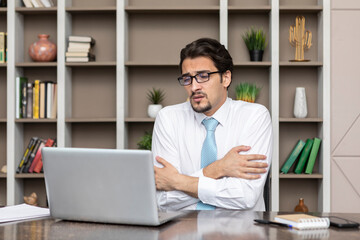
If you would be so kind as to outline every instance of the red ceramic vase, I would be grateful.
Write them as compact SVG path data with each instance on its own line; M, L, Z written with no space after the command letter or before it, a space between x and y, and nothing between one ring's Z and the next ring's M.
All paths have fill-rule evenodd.
M44 34L39 34L38 36L39 40L30 45L29 50L29 54L32 59L37 62L47 62L54 61L56 57L57 53L57 48L55 44L48 40L49 36L50 35Z

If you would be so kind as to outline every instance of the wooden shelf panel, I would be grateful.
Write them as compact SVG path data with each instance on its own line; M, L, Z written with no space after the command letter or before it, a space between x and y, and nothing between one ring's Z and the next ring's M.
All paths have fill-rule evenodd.
M16 12L24 14L56 14L57 12L57 7L53 7L45 8L46 7L38 8L31 8L21 7L17 7L15 10Z
M323 122L323 119L321 118L281 118L280 116L279 121L280 122L292 122L296 123L297 122L304 123L308 122L313 123L319 123Z
M57 121L57 119L29 119L26 118L22 119L15 119L15 122L18 123L56 123Z
M18 67L57 67L57 62L19 62L21 63L16 63L15 66Z
M116 66L116 62L114 61L107 61L105 62L93 62L79 63L66 63L64 64L68 67L108 67Z
M269 5L264 5L262 6L229 6L228 9L229 13L265 13L269 13L271 10L271 6Z
M279 65L283 67L319 67L323 66L323 62L317 61L301 62L296 62L284 61L280 61Z
M112 13L116 13L116 6L112 6L108 7L67 7L66 10L67 12L72 13L104 13L108 12Z
M290 173L286 174L279 174L279 178L282 179L322 179L323 177L323 175L318 173L308 174L299 174Z
M7 8L5 7L0 7L0 13L7 13Z
M167 6L161 7L155 7L147 6L149 7L132 6L128 6L124 9L129 13L163 13L161 12L168 13L186 13L201 12L205 13L214 12L218 12L220 8L217 6L194 7L165 7Z
M125 118L125 122L130 123L140 123L147 122L145 123L150 122L155 122L155 119L153 118L134 118L128 117L130 118Z
M44 178L44 174L42 173L21 173L19 174L15 174L15 178L33 178L31 179L36 178Z
M234 62L234 66L237 67L269 67L271 66L271 62L269 61L258 62L254 62L248 61L250 62Z
M0 67L7 67L7 63L0 63Z
M7 121L7 119L5 118L0 118L0 123L6 123Z
M2 178L6 178L7 176L7 174L5 173L0 173L0 180Z
M287 13L300 12L304 12L317 13L322 11L323 10L322 6L280 6L280 13Z
M116 118L68 118L64 120L66 121L64 122L73 123L102 123L107 122L114 123L116 122Z

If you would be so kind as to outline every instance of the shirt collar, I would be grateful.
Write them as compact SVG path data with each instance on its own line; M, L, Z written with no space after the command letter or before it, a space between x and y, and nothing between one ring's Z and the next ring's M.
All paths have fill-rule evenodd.
M211 116L219 122L219 124L224 125L228 116L230 109L230 103L231 99L229 98L227 98L223 105ZM209 117L202 113L198 113L194 111L196 121L197 121L200 126L202 122L205 118Z

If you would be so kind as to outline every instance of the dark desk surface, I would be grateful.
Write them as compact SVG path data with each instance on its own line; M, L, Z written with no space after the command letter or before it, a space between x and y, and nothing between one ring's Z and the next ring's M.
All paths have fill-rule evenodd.
M356 239L360 239L360 233L359 229L351 230L341 230L331 227L329 229L313 231L299 231L293 230L283 227L254 224L253 219L259 218L272 219L278 214L275 212L250 212L215 210L217 211L210 211L190 212L183 217L158 227L148 227L107 224L88 223L64 221L51 219L46 219L12 223L0 224L0 239L29 239L33 240L50 239L99 239L103 240L114 239L167 239L187 239L249 239L253 240L258 239L339 239L343 240ZM355 221L360 222L360 214L335 214L330 215L343 217Z

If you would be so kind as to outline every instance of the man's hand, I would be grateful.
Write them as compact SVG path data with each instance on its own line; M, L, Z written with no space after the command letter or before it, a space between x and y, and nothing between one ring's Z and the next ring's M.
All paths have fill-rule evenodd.
M203 170L204 176L210 177L216 179L223 177L233 177L245 179L257 179L261 177L260 173L261 174L266 173L268 165L267 163L252 161L255 160L266 160L266 155L257 154L241 155L240 152L250 150L250 146L238 146L231 149L223 158L219 160L214 162L205 168Z
M156 189L160 191L169 191L176 190L184 192L193 197L198 198L198 178L193 177L181 174L178 171L175 167L164 159L156 155L156 161L164 166L161 168L154 166L155 178Z

